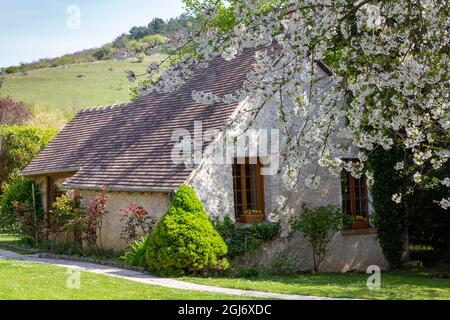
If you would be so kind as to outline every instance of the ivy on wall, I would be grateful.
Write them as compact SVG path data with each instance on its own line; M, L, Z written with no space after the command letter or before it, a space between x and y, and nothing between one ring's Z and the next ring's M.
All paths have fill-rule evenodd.
M226 243L228 247L228 257L232 258L256 251L265 244L275 239L279 235L281 227L279 223L256 223L249 225L241 225L234 223L228 216L222 221L219 220L214 223L215 227Z
M368 159L367 168L374 173L374 183L371 190L374 212L374 223L377 229L380 244L387 259L392 267L398 267L401 261L404 245L407 238L407 219L405 201L398 204L392 200L392 195L401 191L405 183L404 178L395 171L394 167L396 163L403 160L404 154L402 150L396 150L392 149L388 151L380 148L371 152Z

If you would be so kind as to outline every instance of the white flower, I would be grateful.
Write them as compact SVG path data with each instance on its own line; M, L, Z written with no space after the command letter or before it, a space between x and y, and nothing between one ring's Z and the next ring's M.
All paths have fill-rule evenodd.
M364 153L360 151L359 153L358 151L358 158L361 162L365 162L367 159L367 155Z
M204 105L210 105L216 102L218 100L217 99L212 93L208 92L206 92L194 91L196 90L192 91L192 98L197 102Z
M450 178L448 177L444 178L441 182L441 184L447 187L450 187Z
M404 163L402 160L401 162L397 162L394 168L396 171L399 171L404 169Z
M444 197L439 203L442 208L446 210L447 209L450 207L450 198L445 199Z
M235 34L236 36L240 36L244 34L247 29L245 25L246 24L241 23L237 25L236 25L234 29Z
M228 47L227 47L222 54L223 59L228 60L226 61L233 60L235 58L238 51L236 47L232 46Z
M394 143L393 139L391 138L386 137L382 137L381 141L380 142L381 146L386 150L390 150L392 146Z
M402 198L402 194L400 192L399 194L395 194L392 196L392 200L396 203L398 204L401 203Z
M418 184L422 182L422 175L418 172L416 172L413 176L413 178L414 182Z
M374 182L374 176L372 172L368 171L367 170L365 174L366 176L366 182L368 186L368 187L372 187Z
M310 188L315 190L316 189L317 189L320 183L321 177L317 175L309 175L305 180L305 185Z
M270 212L270 214L268 216L268 221L273 222L278 222L280 218L280 214L276 212Z

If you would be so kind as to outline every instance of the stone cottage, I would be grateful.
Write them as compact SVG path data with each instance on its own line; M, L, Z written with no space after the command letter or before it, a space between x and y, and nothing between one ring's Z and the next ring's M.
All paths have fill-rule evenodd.
M209 106L197 103L192 97L193 90L222 94L233 93L241 87L255 62L254 51L248 50L232 61L226 61L220 58L212 62L208 68L196 71L193 77L175 91L167 93L151 93L132 102L104 108L94 108L80 111L74 118L24 171L23 175L35 180L41 186L44 208L47 212L58 195L66 190L79 190L86 204L101 188L106 188L110 196L107 214L102 222L101 239L103 247L120 250L128 245L120 238L121 229L120 210L129 206L132 202L144 207L149 213L157 218L165 213L170 203L171 196L181 184L187 183L195 189L210 216L214 218L230 217L238 223L242 223L242 214L248 210L256 210L264 214L266 222L270 223L269 215L277 208L287 191L280 176L273 174L263 174L266 159L250 153L245 147L242 154L237 153L224 163L217 164L208 157L204 157L199 163L188 165L182 161L174 161L174 150L180 142L174 132L179 130L195 135L196 125L201 124L200 135L214 129L223 129L242 109L251 106L251 96L235 104L216 103ZM320 188L316 190L301 187L290 198L287 208L290 215L300 215L302 204L313 207L331 204L342 205L345 211L352 215L370 216L370 197L364 178L356 179L344 172L342 178L324 174ZM329 254L322 266L323 271L339 271L364 270L370 265L377 265L386 269L387 265L377 238L376 229L368 223L362 228L347 230L335 235L329 247ZM311 249L301 234L287 238L287 221L284 219L282 236L265 247L260 257L261 263L267 262L279 252L286 250L292 255L298 257L304 270L312 267ZM270 129L277 125L275 111L269 108L257 117L254 127ZM219 132L208 145L220 144L226 137ZM326 77L331 72L321 63L317 63Z

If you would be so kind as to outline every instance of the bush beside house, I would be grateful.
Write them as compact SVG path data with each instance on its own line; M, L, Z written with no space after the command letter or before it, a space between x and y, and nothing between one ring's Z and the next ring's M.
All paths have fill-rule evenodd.
M146 254L147 264L150 270L159 274L171 275L184 274L192 274L224 269L228 267L228 262L224 257L228 250L225 243L211 222L201 202L195 193L193 189L183 184L175 194L168 212L163 216L152 231L148 240L148 245Z
M37 238L37 233L40 233L42 228L44 215L41 203L41 196L37 187L33 188L33 182L30 180L19 176L15 181L6 188L5 192L0 199L0 229L16 232L19 232L25 236L30 237ZM33 195L33 189L34 191L34 198Z
M35 196L33 200L33 185L32 181L19 176L19 172L45 147L56 134L56 130L52 129L45 129L22 125L0 125L0 229L10 231L19 231L28 236L36 237L36 233L43 219L43 212L41 204L41 198L37 187L34 188L35 192Z
M323 262L327 252L327 247L333 236L337 232L343 229L347 222L348 215L342 212L342 209L333 205L327 205L329 206L320 207L313 209L303 207L302 213L299 219L292 220L291 225L293 231L299 231L303 232L305 237L311 245L312 249L314 272L319 272L321 264Z

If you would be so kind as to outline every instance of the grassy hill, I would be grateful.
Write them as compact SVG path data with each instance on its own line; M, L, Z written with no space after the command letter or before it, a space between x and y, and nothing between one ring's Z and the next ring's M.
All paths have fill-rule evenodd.
M145 71L147 65L152 61L161 59L163 55L157 54L147 58L141 63L132 60L122 61L103 61L70 65L31 71L26 74L14 74L6 77L0 91L0 96L8 95L14 98L48 110L55 109L61 110L69 118L82 108L129 101L131 83L126 79L125 70L131 70L141 73Z

